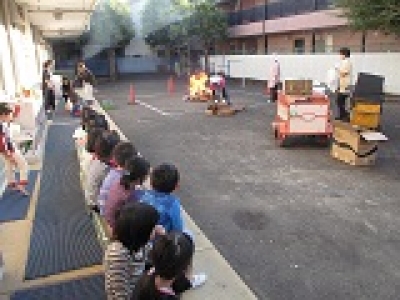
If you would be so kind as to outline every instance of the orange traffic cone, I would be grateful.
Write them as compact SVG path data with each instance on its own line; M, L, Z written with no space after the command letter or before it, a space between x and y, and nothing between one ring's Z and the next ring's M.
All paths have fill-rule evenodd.
M137 104L136 101L135 97L136 99L135 90L133 84L130 85L129 96L128 103L129 105L133 105Z
M173 76L172 76L168 79L167 86L168 92L169 94L173 94L175 91L175 85Z

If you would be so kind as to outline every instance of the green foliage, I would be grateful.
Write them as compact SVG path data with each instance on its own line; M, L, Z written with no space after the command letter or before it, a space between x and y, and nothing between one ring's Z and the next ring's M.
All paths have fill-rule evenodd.
M227 36L227 30L228 26L226 14L222 11L215 5L215 1L208 0L194 6L192 17L191 15L190 20L190 33L198 37L203 43L205 48L209 48L212 44L218 41L224 40Z
M91 17L90 25L89 38L91 44L108 48L118 48L126 46L134 36L134 27L131 16L130 2L125 0L100 0L96 8Z
M145 5L141 15L142 29L143 36L147 36L153 34L157 31L160 30L178 20L182 18L179 12L170 0L148 0Z
M389 33L400 35L400 0L336 0L336 5L343 9L344 15L349 19L350 23L355 29L362 30L380 30Z
M153 47L157 46L174 47L179 47L188 43L188 40L195 37L202 42L204 48L207 49L216 41L220 41L227 37L227 21L226 14L217 8L214 1L210 0L205 1L183 0L149 0L143 12L142 20L143 28L148 44ZM160 1L164 2L157 5Z

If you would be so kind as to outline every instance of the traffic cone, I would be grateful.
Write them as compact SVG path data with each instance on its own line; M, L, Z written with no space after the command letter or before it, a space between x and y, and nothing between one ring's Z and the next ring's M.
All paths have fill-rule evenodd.
M129 105L133 105L137 104L136 101L135 97L136 99L135 90L133 84L130 85L129 96L128 103Z
M175 91L175 84L173 76L170 76L169 80L168 78L167 86L168 92L169 94L173 94Z

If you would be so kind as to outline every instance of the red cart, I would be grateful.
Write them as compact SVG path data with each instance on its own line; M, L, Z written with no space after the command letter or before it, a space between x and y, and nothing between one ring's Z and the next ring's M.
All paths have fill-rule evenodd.
M330 102L328 96L321 94L315 94L308 96L300 96L286 95L283 93L278 94L277 109L277 113L274 121L272 125L276 140L279 145L283 146L286 139L291 136L312 136L319 137L320 141L327 145L332 134L332 126L330 120Z

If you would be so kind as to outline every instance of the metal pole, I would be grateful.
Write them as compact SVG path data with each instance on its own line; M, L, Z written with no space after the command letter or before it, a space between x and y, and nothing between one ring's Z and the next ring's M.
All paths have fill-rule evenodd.
M266 54L267 54L266 47L266 37L265 30L266 32L265 28L266 16L266 6L267 0L264 0L263 15L262 31L263 39L263 53Z

